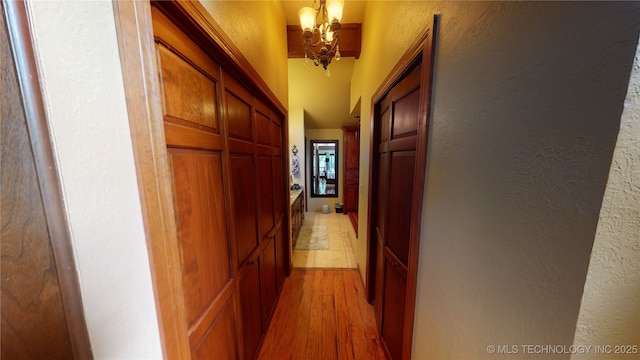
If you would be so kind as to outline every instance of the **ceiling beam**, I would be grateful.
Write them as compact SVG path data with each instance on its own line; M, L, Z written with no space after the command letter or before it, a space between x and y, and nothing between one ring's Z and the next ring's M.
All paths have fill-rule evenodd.
M340 31L340 37L339 41L340 53L342 57L352 57L359 58L361 46L361 23L349 23L347 24L341 24ZM287 25L288 58L304 58L305 53L303 47L302 30L299 25Z

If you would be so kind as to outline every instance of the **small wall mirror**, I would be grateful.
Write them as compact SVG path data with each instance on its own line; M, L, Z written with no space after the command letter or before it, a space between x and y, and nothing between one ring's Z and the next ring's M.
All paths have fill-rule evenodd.
M311 153L310 165L312 165L311 170L311 197L338 197L338 140L310 140Z

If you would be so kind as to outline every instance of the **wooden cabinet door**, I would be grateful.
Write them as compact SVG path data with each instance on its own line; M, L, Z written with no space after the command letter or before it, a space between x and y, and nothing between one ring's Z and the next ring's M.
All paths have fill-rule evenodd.
M241 301L242 333L244 356L245 359L253 359L258 347L263 330L261 304L261 286L260 282L261 274L261 258L257 255L250 257L240 273L239 293ZM215 353L208 355L212 357Z
M224 144L218 105L220 93L220 67L205 53L161 13L154 8L153 19L157 56L163 95L164 121L167 151L170 159L179 247L181 258L181 280L186 309L188 328L188 336L192 358L209 358L212 351L221 359L236 359L239 352L237 346L237 323L234 310L237 300L234 290L236 286L233 274L230 237L227 219L228 212L225 195L228 189L225 183Z
M285 231L286 227L283 222L277 230L274 240L275 244L276 252L276 279L279 293L282 289L286 275L289 263L290 253L290 248Z
M218 36L221 31L198 2L153 1L151 5L155 59L150 59L147 53L131 54L130 44L147 37L144 4L138 18L138 7L115 6L120 15L127 15L126 21L119 25L123 66L136 74L126 78L129 109L145 109L149 119L142 120L134 113L135 128L150 135L150 143L141 135L134 137L141 145L136 153L139 166L140 188L151 195L148 210L160 226L150 227L168 233L150 235L154 274L157 282L159 310L165 350L170 357L190 358L253 359L279 290L278 281L289 268L278 265L284 247L288 247L289 236L280 229L289 227L289 219L284 219L286 195L285 146L286 111L233 45ZM159 129L154 116L162 111L164 125ZM176 215L176 234L166 231L174 228L172 215ZM148 81L148 74L157 74L159 78ZM166 151L156 143L165 140ZM139 92L144 92L144 102L138 98ZM156 104L156 95L162 100L161 106ZM138 69L139 54L144 64ZM161 206L154 206L156 194ZM149 162L139 161L148 157L155 159ZM169 165L165 174L165 159ZM138 86L142 78L145 86Z
M253 357L262 334L266 328L273 312L278 295L280 279L284 279L283 266L278 263L284 259L282 240L276 240L284 220L284 187L282 141L283 137L281 122L275 118L272 111L229 74L223 71L225 118L229 148L229 162L231 186L231 201L235 226L235 240L238 257L238 270L241 280L240 291L245 359Z
M254 159L252 155L244 154L235 154L231 153L229 157L229 165L231 185L231 195L233 207L233 214L235 226L235 244L237 251L238 266L240 267L244 265L249 257L257 248L259 244L259 239L256 228L257 224L256 193L256 170L254 166Z
M359 126L345 126L343 129L344 154L344 185L343 208L344 213L357 212L358 208L359 180Z
M272 157L273 174L274 180L273 184L274 204L274 215L276 224L276 228L274 234L274 238L276 254L276 279L278 291L280 291L285 278L288 267L290 255L289 246L284 229L288 227L288 222L286 217L285 206L291 202L286 198L285 187L283 162L284 163L280 148L280 154L276 155ZM276 128L281 131L280 127Z
M421 67L418 66L390 90L388 94L378 105L381 134L374 147L378 165L377 210L375 221L375 235L377 239L378 257L376 263L376 278L378 282L376 287L375 310L381 336L392 359L403 359L404 324L406 316L407 271L409 253L414 174L416 163L416 143L420 109L420 85Z
M276 243L273 236L264 241L261 247L261 254L263 260L261 264L261 280L262 289L261 293L262 307L262 319L263 329L266 331L269 320L274 309L278 293L276 257Z

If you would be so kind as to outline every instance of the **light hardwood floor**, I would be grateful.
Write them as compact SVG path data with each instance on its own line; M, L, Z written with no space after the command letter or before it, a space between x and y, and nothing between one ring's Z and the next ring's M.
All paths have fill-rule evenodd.
M278 360L289 359L296 360L375 359L386 360L383 346L377 334L373 308L365 299L363 286L357 270L345 269L294 269L286 280L272 319L265 335L258 357L263 360Z
M328 214L324 214L320 211L306 212L304 221L302 226L327 226L329 238L329 249L323 250L301 250L293 249L293 266L296 268L357 268L356 261L352 249L352 244L355 240L355 232L348 216L341 214L337 214L333 211Z

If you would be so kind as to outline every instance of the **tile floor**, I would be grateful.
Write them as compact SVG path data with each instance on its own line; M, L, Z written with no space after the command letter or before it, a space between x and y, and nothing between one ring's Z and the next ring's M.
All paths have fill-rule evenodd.
M352 249L352 243L355 242L355 232L349 218L343 214L337 214L333 211L327 214L323 214L322 211L306 212L303 226L327 226L329 238L329 250L299 250L293 249L293 266L300 268L356 268L356 261Z

